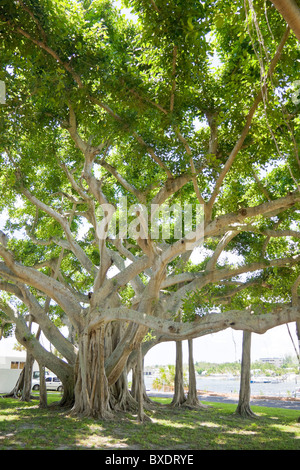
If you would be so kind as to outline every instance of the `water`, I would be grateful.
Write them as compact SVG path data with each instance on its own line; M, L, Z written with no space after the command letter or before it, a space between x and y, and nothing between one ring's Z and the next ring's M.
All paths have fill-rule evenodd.
M282 382L276 383L251 383L251 396L257 396L262 395L266 396L283 397L294 396L296 390L300 388L300 379L299 376L296 380L295 378ZM220 393L239 393L240 383L240 379L221 379L211 378L197 378L197 389L199 390L210 391Z
M282 382L276 383L251 383L251 395L254 396L261 396L260 395L276 397L294 397L296 390L300 390L300 376L293 376ZM210 392L230 394L230 393L237 394L239 393L240 381L239 379L232 379L217 377L219 378L205 377L197 377L197 390L204 392ZM152 384L153 378L145 375L145 383L147 390L152 390Z

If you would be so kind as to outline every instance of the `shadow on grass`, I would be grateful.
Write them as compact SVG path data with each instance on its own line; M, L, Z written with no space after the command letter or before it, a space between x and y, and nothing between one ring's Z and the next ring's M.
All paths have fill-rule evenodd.
M146 411L152 422L139 424L135 416L119 412L114 421L106 421L71 417L69 411L50 406L46 409L40 409L37 402L26 403L13 399L0 399L0 449L69 450L77 449L136 450L282 450L300 450L300 425L297 421L299 412L272 408L253 407L253 411L258 415L256 419L243 419L234 414L237 405L214 403L207 403L209 408L190 410L165 406L154 406L152 411Z

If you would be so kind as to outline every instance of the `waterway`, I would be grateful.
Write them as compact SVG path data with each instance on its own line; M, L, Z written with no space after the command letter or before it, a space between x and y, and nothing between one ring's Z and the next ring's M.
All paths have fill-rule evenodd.
M300 375L294 376L287 377L287 379L278 383L251 383L251 396L287 397L295 397L297 389L300 392ZM240 381L239 378L207 377L197 377L197 390L204 392L211 392L223 394L239 394ZM145 383L147 391L152 391L153 389L152 385L153 379L151 376L145 376ZM300 393L296 396L300 398Z

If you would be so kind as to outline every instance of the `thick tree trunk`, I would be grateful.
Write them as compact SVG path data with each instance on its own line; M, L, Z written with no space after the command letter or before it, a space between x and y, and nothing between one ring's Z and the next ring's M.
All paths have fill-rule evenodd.
M65 378L63 384L63 394L61 399L59 403L59 406L68 408L72 408L73 407L75 398L74 397L74 374L69 374L71 375L67 377L69 378Z
M136 349L143 339L148 330L148 327L140 326L131 322L122 335L119 339L118 343L111 354L107 358L105 366L106 366L106 372L109 384L110 385L115 383L127 364L128 358L132 352Z
M171 404L171 406L182 406L186 401L184 390L183 367L182 346L182 342L177 340L176 345L176 368L175 372L174 391L174 395Z
M300 366L300 321L297 321L296 324L296 331L298 342L298 350L296 352L299 364L299 368Z
M127 369L127 365L126 363L119 377L109 388L109 398L110 408L115 411L121 411L137 412L137 403L136 396L131 394L128 388ZM109 358L122 339L126 331L126 325L122 322L113 322L106 327L105 340L105 358Z
M193 357L193 340L188 340L189 363L189 389L187 399L187 404L194 406L198 406L199 404L198 396L197 396L196 375Z
M196 377L196 373L194 364L193 351L193 340L188 340L189 363L189 388L186 403L184 404L194 407L205 406L200 403L200 402L198 398L197 390Z
M21 400L24 401L29 402L31 399L32 378L32 373L33 369L34 359L33 355L27 351L25 365L23 370L24 372L24 380Z
M298 350L296 352L298 360L298 370L300 370L300 321L297 321L296 324L296 331L298 342ZM300 418L299 416L298 421L300 424Z
M251 332L245 331L243 333L242 357L241 370L241 375L240 386L239 399L238 406L235 412L243 417L254 417L255 415L252 411L250 407L250 395L251 391L250 386L251 362Z
M31 398L32 374L33 365L34 361L34 356L30 351L26 350L26 361L24 367L21 372L16 384L12 391L5 397L11 397L19 398L21 394L21 401L29 402ZM40 334L38 330L37 339Z
M143 359L142 355L141 344L138 348L137 361L137 378L138 406L138 418L139 422L143 422L145 417L143 405L144 400L143 399Z
M137 369L136 362L135 364L132 368L132 373L131 390L131 394L134 399L137 400L138 394L138 384ZM136 358L137 360L137 355Z
M29 402L31 398L32 376L33 367L34 361L34 357L32 353L28 350L26 350L26 360L24 368L24 380L22 392L22 401L24 401ZM36 339L40 339L41 330L39 326L37 333L36 334ZM31 331L32 323L32 317L30 316L29 327Z
M107 379L105 372L105 349L104 345L105 325L103 324L88 333L82 334L79 339L78 368L76 372L75 397L75 401L73 409L74 414L82 416L89 416L97 418L106 419L111 418L112 416L109 404L109 389Z
M131 395L136 402L137 404L139 390L138 389L138 379L137 366L135 365L132 369L132 380L131 391ZM147 409L151 409L153 405L157 404L151 400L148 396L147 393L144 378L144 374L143 376L142 386L143 388L143 392L144 408ZM137 355L135 355L135 362L137 361ZM134 362L134 361L130 361L131 363ZM143 353L143 349L142 347L142 351ZM144 353L143 356L144 358ZM143 369L144 371L144 366Z
M138 406L135 397L130 393L128 389L127 370L125 369L115 384L110 387L110 407L115 411L120 411L137 412L137 408Z
M39 379L40 385L40 390L39 388L40 396L40 401L39 406L42 408L46 408L47 406L47 392L45 378L45 369L44 365L40 364L39 363L39 367L40 381Z
M26 361L24 367L21 372L16 384L12 391L5 397L11 397L19 398L21 394L21 400L24 401L29 402L31 398L32 373L34 358L33 354L26 348ZM30 318L29 324L28 328L29 328L31 332L32 318ZM40 328L36 335L37 340L40 335Z

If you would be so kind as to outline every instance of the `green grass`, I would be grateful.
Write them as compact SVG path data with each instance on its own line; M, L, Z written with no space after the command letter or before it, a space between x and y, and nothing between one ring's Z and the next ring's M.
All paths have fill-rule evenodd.
M158 406L147 413L153 421L142 425L137 422L136 418L126 413L118 413L115 421L104 421L71 417L68 411L55 408L40 409L36 400L26 403L13 399L0 399L0 450L49 450L100 449L113 450L117 449L156 450L294 450L300 450L300 425L297 421L300 415L299 411L253 406L252 410L258 415L256 419L242 419L234 414L237 405L214 403L206 403L209 407L197 410L173 409L166 406ZM48 394L48 402L58 401L59 393ZM160 403L169 404L169 399L159 399Z

